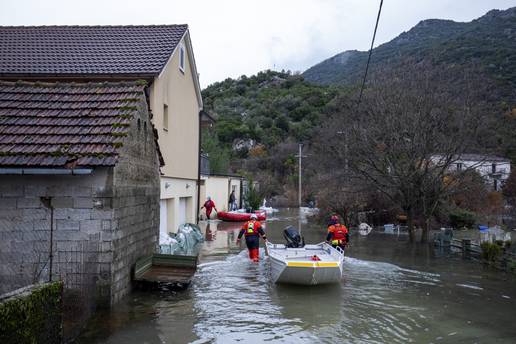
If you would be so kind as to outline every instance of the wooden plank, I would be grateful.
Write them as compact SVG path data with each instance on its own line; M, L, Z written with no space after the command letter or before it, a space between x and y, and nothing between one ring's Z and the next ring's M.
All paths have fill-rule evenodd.
M152 258L152 265L169 266L186 267L195 268L197 265L197 257L195 256L168 255L165 254L155 254Z
M170 267L157 266L153 266L143 274L138 280L142 280L152 282L177 283L190 283L191 279L195 273L195 269L174 268Z
M152 266L152 262L153 256L152 255L148 256L142 257L137 260L135 264L135 278L137 278L141 276Z

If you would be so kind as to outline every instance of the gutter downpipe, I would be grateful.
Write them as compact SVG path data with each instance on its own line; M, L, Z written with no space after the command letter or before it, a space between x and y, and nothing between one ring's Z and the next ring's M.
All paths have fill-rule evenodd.
M40 199L42 203L46 208L50 210L50 232L49 259L49 278L48 282L52 282L53 266L53 241L54 219L54 207L52 203L52 197L41 197Z
M200 198L201 176L201 122L202 110L200 110L198 116L198 166L197 187L197 201L196 220L196 224L200 223L199 222L200 208Z

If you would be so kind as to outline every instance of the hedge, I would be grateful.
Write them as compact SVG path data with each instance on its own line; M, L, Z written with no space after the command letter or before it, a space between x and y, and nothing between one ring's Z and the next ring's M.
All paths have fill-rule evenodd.
M53 282L49 283L29 286L5 295L0 301L0 343L4 344L11 343L61 343L63 339L62 320L62 296L63 286L61 282Z

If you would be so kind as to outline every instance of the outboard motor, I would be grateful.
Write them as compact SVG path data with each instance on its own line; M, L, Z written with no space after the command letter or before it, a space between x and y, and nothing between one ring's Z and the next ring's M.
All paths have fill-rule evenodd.
M304 246L304 238L300 236L299 232L296 228L292 226L287 226L284 230L283 234L286 241L286 246L290 248L299 248Z

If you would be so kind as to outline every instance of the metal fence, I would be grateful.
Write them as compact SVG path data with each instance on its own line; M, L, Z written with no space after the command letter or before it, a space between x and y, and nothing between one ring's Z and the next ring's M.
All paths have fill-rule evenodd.
M63 328L65 341L69 341L78 335L84 325L93 313L97 305L99 277L110 272L101 271L101 264L99 264L99 255L101 251L100 234L89 235L83 240L61 240L54 235L52 239L52 251L50 230L44 228L38 229L38 219L31 224L13 226L13 222L9 223L5 222L0 222L0 232L2 241L0 249L2 261L1 288L0 293L6 293L29 285L59 280L63 281ZM52 278L49 277L52 269ZM100 278L101 285L104 279Z

